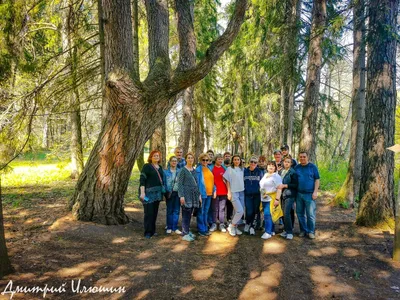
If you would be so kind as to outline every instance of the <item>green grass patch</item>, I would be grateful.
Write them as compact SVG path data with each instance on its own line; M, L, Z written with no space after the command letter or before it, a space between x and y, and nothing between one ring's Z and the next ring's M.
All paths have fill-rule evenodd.
M341 162L334 168L330 170L328 164L319 164L318 167L320 174L320 183L321 181L320 189L324 191L330 192L336 194L340 189L346 178L348 165L347 163Z

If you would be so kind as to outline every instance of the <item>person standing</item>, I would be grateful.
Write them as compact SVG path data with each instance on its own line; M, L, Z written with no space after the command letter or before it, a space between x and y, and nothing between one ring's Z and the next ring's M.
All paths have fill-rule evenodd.
M320 175L317 166L308 161L308 153L304 151L300 151L299 156L299 164L296 165L295 170L298 176L298 186L296 200L296 211L300 227L300 237L308 236L311 240L315 238L316 207L316 200L318 196L318 191L320 183Z
M183 148L181 147L176 147L174 151L174 154L177 159L177 170L178 170L184 167L186 164L185 158L183 158ZM167 166L169 169L170 164L168 161L168 166Z
M277 169L276 165L274 161L269 161L267 164L267 171L264 175L260 182L260 189L262 205L264 214L265 230L264 234L260 237L263 239L268 239L275 235L275 230L271 212L274 207L278 206L280 202L281 191L278 187L282 182L281 176L277 173Z
M231 201L226 201L226 219L228 223L231 222L233 213L233 206ZM223 154L224 160L223 166L225 169L226 171L231 165L231 153L228 151Z
M232 166L227 169L223 176L226 181L228 192L227 197L231 202L233 206L234 210L233 218L231 223L228 227L228 231L231 236L241 235L242 233L237 227L238 224L242 217L244 213L244 173L242 165L241 157L238 155L234 155L232 158Z
M274 160L276 164L277 168L278 173L279 172L283 169L282 154L281 150L277 149L275 149L273 154L274 156Z
M198 227L199 235L203 236L207 236L211 234L208 227L208 214L211 204L211 199L215 190L213 173L211 172L210 167L208 163L210 159L207 153L202 153L199 157L200 165L197 166L196 171L198 179L199 190L201 195L202 201L202 205L198 212L197 217L197 223Z
M278 189L282 189L282 207L284 211L284 231L280 235L285 238L290 240L293 239L294 215L294 208L293 208L296 198L297 193L298 177L296 172L292 166L292 157L289 155L285 156L283 163L284 168L281 172L282 182L278 187Z
M155 235L156 231L156 221L158 213L159 205L163 198L164 188L164 174L163 170L159 164L161 160L161 152L157 150L152 150L148 158L148 162L144 165L141 171L140 178L140 200L143 204L144 208L144 234L145 238L150 238Z
M263 173L257 166L258 160L256 156L252 156L249 161L249 167L244 169L244 175L245 197L246 219L246 224L244 230L245 233L249 233L251 235L255 235L255 216L259 213L260 209L260 188L259 184L262 177L263 177Z
M289 146L285 144L286 145L281 146L281 149L280 147L283 157L285 157L289 155L290 155L289 152ZM292 166L293 168L297 165L297 161L292 157Z
M165 175L166 204L167 206L167 228L166 233L169 234L173 232L180 235L182 232L178 229L178 225L180 210L180 202L178 194L177 178L179 173L181 169L177 169L177 160L176 156L172 156L169 160L169 165L168 169L164 171Z
M194 241L195 235L190 232L190 227L191 217L195 209L199 208L201 204L201 196L199 191L198 182L198 178L195 170L193 166L194 160L194 155L190 152L186 154L185 159L187 163L178 174L177 182L178 194L180 202L182 209L182 239L189 242Z
M227 193L228 193L226 185L223 178L223 174L225 173L225 169L222 165L223 161L223 157L220 153L215 156L215 164L212 170L214 177L214 181L216 189L212 202L213 210L213 223L210 229L211 232L217 230L217 221L219 221L219 228L221 232L226 232L224 221L225 215L225 208L227 200Z

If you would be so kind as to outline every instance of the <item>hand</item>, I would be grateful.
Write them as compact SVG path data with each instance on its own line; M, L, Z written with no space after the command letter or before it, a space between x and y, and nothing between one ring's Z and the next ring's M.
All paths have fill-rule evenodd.
M231 192L228 192L227 197L228 200L231 200L232 197Z
M318 192L317 191L314 191L313 195L312 193L312 199L315 200L316 200L318 196Z
M216 191L214 191L213 195L213 199L216 199L217 197Z
M139 197L140 201L143 202L144 202L145 194L146 193L141 193Z
M288 187L284 184L281 184L277 186L277 189L283 189Z
M185 205L185 198L184 197L180 197L180 203L182 206Z
M279 200L275 200L274 203L274 205L275 207L279 205L280 201Z

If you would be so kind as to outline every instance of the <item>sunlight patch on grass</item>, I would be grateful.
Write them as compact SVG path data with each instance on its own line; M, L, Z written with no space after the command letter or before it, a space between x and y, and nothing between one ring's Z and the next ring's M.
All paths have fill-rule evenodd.
M358 249L350 248L345 248L343 252L344 256L349 257L353 257L360 256L360 251Z
M269 240L264 242L263 249L263 253L266 254L277 254L284 253L286 248L286 245L281 241L276 240L278 239L272 239L274 240Z
M203 281L209 279L212 275L214 271L216 263L212 263L215 265L213 266L195 270L192 270L192 276L195 281Z
M189 244L186 242L187 243L182 244L184 243L177 244L175 245L171 251L171 252L175 253L179 253L184 251L188 248Z
M308 253L308 255L315 257L319 257L331 255L334 255L338 253L338 250L334 247L323 247L325 248L310 250Z
M133 298L138 300L146 298L149 293L150 293L150 289L145 289L147 290L144 290L138 293L138 294Z
M249 280L243 289L238 299L277 299L278 295L273 289L279 286L282 273L283 267L281 263L275 263L270 265L267 270L262 272L259 276Z
M145 259L149 258L155 254L150 250L147 250L142 252L135 257L138 259Z
M349 296L355 292L354 288L344 283L337 282L337 278L333 275L333 271L329 267L323 266L311 266L310 269L311 277L317 287L315 290L315 297L320 298L343 296Z
M130 240L131 240L131 238L121 237L117 238L115 238L112 240L112 244L121 244L126 242Z
M64 268L58 271L56 275L63 277L84 277L93 275L97 270L101 263L97 262L85 262L69 268Z
M184 295L189 293L190 292L194 289L194 286L192 285L188 285L190 286L183 287L180 289L180 293Z
M217 233L215 232L209 237L203 250L203 254L218 255L226 255L233 251L239 239L238 238L234 238L228 235L229 234Z

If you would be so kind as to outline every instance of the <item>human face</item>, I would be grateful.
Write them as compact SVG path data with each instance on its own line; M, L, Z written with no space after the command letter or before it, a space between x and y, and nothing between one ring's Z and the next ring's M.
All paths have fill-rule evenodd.
M188 155L186 159L186 162L189 167L191 167L193 165L194 161L194 157L192 155Z
M274 154L274 158L276 162L280 162L282 158L282 154L279 152L278 152Z
M233 163L234 167L236 167L240 166L241 159L238 157L234 157L233 159Z
M221 166L224 160L222 157L218 157L215 162L215 163L217 166Z
M202 166L204 167L208 165L209 159L205 157L203 157L201 161Z
M263 169L264 169L266 165L265 166L266 162L263 160L258 162L258 166Z
M286 149L281 149L282 153L283 156L289 155L288 154L289 151Z
M249 169L252 171L256 168L258 161L254 159L251 159L249 163Z
M230 160L231 159L231 155L230 154L226 154L224 157L224 160L229 159Z
M288 158L284 160L283 165L284 163L284 167L286 170L290 169L290 168L292 164L292 159Z
M174 153L175 153L175 156L179 159L181 159L183 155L183 150L181 149L176 149Z
M300 153L299 156L299 161L301 165L307 165L308 163L308 157L306 153Z
M210 161L212 161L214 157L214 154L211 152L209 152L207 153L210 159Z
M267 172L271 174L276 172L276 170L275 166L274 166L270 164L268 165L267 166Z
M153 164L157 164L160 160L160 157L159 153L154 153L152 157L152 162Z
M177 164L177 158L174 158L170 160L170 166L174 168L176 168Z

